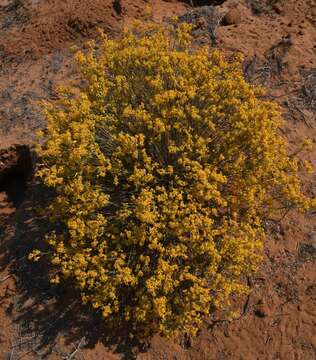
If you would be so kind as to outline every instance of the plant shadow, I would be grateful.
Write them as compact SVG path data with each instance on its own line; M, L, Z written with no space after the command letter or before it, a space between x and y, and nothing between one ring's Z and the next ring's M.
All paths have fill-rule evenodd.
M79 359L79 353L72 352L66 357L64 350L76 347L81 350L85 348L93 349L97 343L102 343L107 351L117 353L125 360L134 359L138 352L144 350L144 344L128 336L132 326L115 319L113 326L106 325L99 315L89 307L81 305L79 294L68 284L60 286L50 284L49 279L53 269L45 259L35 263L28 260L28 254L35 248L45 251L44 235L50 228L50 224L44 214L39 215L39 208L45 209L53 194L35 181L31 181L26 192L24 200L8 221L8 226L11 230L9 235L2 236L0 251L2 260L1 269L7 269L10 275L16 279L16 292L12 307L6 311L13 317L13 322L18 330L17 343L22 351L36 354L42 358L51 353L64 353L63 358Z

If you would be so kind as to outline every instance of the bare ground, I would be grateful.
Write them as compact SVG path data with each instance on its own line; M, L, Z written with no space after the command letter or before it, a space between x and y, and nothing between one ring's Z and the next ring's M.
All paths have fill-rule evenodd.
M129 24L135 18L144 18L146 5L152 5L154 21L162 21L173 14L182 15L190 10L190 2L154 0L122 0L119 8L109 0L0 0L0 271L0 359L63 359L110 360L114 359L169 360L316 360L316 214L301 215L292 213L277 221L268 222L265 259L259 274L248 280L252 290L248 297L235 301L235 306L240 312L239 318L231 322L222 321L219 314L207 320L196 338L182 337L171 342L156 336L146 344L140 344L127 338L128 329L119 326L115 331L105 328L95 315L76 301L76 295L67 288L52 288L47 281L47 275L50 270L45 264L36 265L28 263L25 254L41 240L41 234L47 226L44 216L36 210L39 204L44 205L50 195L32 180L32 165L37 161L27 147L15 147L14 144L33 146L35 129L45 126L45 120L38 109L38 99L55 99L57 86L76 79L68 46L81 43L84 39L95 36L97 27L101 27L114 36L124 24ZM289 142L291 152L307 136L316 141L316 0L229 0L217 2L212 16L208 10L196 26L196 42L207 42L224 50L229 55L240 50L245 56L244 71L248 81L263 85L268 89L268 96L277 100L282 107L285 119L282 132ZM316 174L305 181L306 192L316 195ZM193 1L196 10L201 11L200 6L212 1ZM308 157L316 165L315 151Z

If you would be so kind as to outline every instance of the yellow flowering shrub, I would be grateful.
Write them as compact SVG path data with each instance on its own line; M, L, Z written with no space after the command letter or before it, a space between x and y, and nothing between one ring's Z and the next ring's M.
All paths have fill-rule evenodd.
M50 250L48 257L58 273L52 279L53 284L68 279L80 292L83 302L98 310L107 319L118 317L132 323L135 329L143 335L155 333L171 336L180 331L195 332L199 323L212 309L228 305L230 295L248 291L242 279L257 268L264 239L263 220L277 207L308 209L313 201L302 194L298 173L299 163L294 156L288 156L284 139L279 135L280 111L274 103L262 100L262 90L246 83L240 68L241 58L228 62L219 51L212 51L207 47L192 49L189 25L167 29L154 25L139 26L124 31L118 39L111 40L103 34L100 44L89 42L87 51L76 52L76 59L84 84L80 89L62 89L59 102L45 105L48 122L45 144L38 148L41 161L37 174L47 186L55 189L56 196L47 211L57 231L46 235ZM37 251L31 256L37 260L40 255Z

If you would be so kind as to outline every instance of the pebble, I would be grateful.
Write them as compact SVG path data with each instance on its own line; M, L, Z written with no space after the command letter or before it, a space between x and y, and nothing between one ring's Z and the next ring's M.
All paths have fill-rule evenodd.
M239 8L233 8L227 12L222 21L222 25L226 26L239 24L241 21L241 15L239 10L237 9Z

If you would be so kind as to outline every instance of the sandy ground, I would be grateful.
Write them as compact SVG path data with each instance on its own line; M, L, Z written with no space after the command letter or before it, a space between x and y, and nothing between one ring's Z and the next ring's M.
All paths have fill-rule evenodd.
M35 130L46 125L38 107L39 98L54 99L58 85L67 83L75 78L69 47L95 35L99 26L113 36L134 18L144 18L146 5L151 5L153 20L160 21L174 14L181 15L191 10L189 3L173 0L122 0L120 9L109 0L0 0L0 271L0 360L35 359L109 360L120 359L161 360L316 360L316 214L299 215L295 213L289 214L281 220L268 222L265 259L259 273L248 281L252 290L248 297L233 301L240 314L239 318L231 322L222 321L219 313L207 320L196 338L182 337L173 341L168 341L157 336L142 345L127 339L127 329L107 330L91 312L78 304L73 293L67 289L51 288L47 282L47 264L34 265L27 262L26 253L40 240L45 222L41 214L36 211L38 204L45 204L48 194L30 179L32 154L12 147L16 144L33 145ZM224 19L216 30L216 45L229 55L240 50L245 56L244 70L248 81L266 86L269 97L276 99L282 107L285 119L282 132L289 142L289 151L293 151L304 138L309 137L316 141L316 0L229 0L216 2L216 14ZM209 28L215 29L211 17L200 22L196 34L196 42L210 41ZM316 174L304 180L307 193L316 195ZM213 1L193 1L194 5L204 5ZM316 165L315 150L308 158Z

